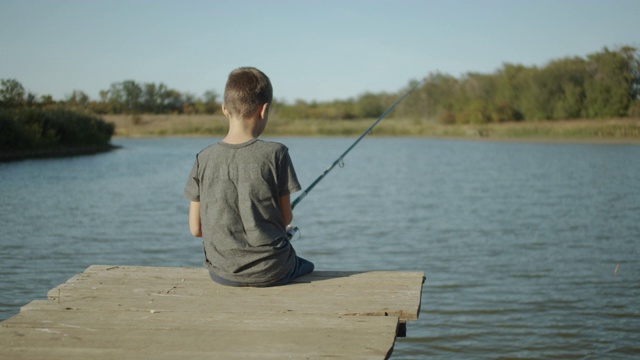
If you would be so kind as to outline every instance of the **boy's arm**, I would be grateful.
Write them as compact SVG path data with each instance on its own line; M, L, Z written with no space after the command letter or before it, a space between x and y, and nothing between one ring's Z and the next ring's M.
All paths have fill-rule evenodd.
M293 215L291 205L290 199L290 195L288 194L286 195L281 195L280 198L280 205L282 217L284 221L285 226L287 226L291 224L293 219Z
M191 233L194 237L202 237L201 223L200 214L200 202L192 201L190 202L189 217L189 226Z

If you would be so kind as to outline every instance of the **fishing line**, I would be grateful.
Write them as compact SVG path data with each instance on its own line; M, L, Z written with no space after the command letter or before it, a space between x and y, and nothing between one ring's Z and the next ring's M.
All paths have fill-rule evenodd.
M365 136L366 136L372 133L373 128L394 109L397 105L414 91L424 80L416 83L413 87L397 100L354 141L335 161L296 198L291 205L292 210L296 207L321 180L332 170L337 166L341 168L345 167L344 158ZM290 240L299 230L298 227L293 227L288 231Z

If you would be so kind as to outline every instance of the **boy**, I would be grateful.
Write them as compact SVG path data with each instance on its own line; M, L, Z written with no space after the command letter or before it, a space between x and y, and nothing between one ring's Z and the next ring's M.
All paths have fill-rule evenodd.
M225 89L222 110L229 121L228 134L221 141L202 150L197 156L184 191L185 197L190 200L189 224L192 235L203 238L206 265L213 280L218 283L231 286L252 286L259 287L283 285L302 275L312 272L314 267L312 263L297 256L287 237L286 229L293 217L289 195L301 189L286 146L275 142L269 142L258 139L267 125L269 110L273 97L272 86L268 77L257 68L243 67L232 71L229 75Z

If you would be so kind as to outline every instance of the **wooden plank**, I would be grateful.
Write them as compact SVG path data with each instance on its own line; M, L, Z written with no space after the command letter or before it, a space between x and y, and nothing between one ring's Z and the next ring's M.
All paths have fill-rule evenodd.
M393 336L374 336L370 334L356 336L340 331L313 331L313 336L301 337L299 332L269 331L258 332L252 331L228 332L182 330L99 330L92 332L76 329L60 330L45 328L42 329L0 329L1 345L0 358L9 359L30 359L44 357L51 359L113 359L115 356L134 359L181 358L273 358L316 358L325 357L386 359L391 351ZM387 346L381 346L384 342Z
M269 330L273 328L283 328L296 331L307 330L311 327L320 329L325 328L333 328L337 325L347 330L368 331L367 324L376 323L387 325L393 324L393 332L398 321L396 317L373 317L365 316L361 317L330 315L313 315L248 313L239 318L237 314L214 312L203 314L191 312L165 312L155 311L151 312L135 311L131 312L117 311L51 311L47 309L22 312L15 316L2 322L2 327L11 328L46 327L56 326L62 328L82 328L91 331L97 329L120 328L145 329L179 329L229 331L254 330Z
M214 308L224 312L260 311L270 313L286 313L395 316L399 317L401 322L417 320L420 309L421 292L425 274L417 272L317 272L301 278L297 282L286 286L266 288L242 288L221 286L211 281L205 269L134 267L92 266L83 273L73 277L65 283L48 292L49 298L76 309L90 309L131 310L141 306L141 310L177 311L176 306L181 306L183 311L197 311Z
M0 359L15 359L61 358L68 359L112 359L116 356L126 359L167 358L301 358L337 357L356 358L387 358L393 349L398 318L386 317L358 317L251 314L244 314L241 320L234 314L214 313L204 314L165 312L153 312L40 311L34 310L21 313L2 323L0 330Z
M49 300L36 300L23 307L20 313L2 323L0 330L0 359L132 359L219 358L224 359L279 358L323 358L384 359L391 355L397 332L406 329L405 322L418 318L424 274L419 272L315 272L285 286L268 288L242 288L221 286L211 281L205 269L94 265L48 292Z

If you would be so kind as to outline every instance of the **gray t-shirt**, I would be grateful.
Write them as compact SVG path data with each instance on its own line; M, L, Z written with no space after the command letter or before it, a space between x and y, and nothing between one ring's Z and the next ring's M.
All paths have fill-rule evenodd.
M254 139L245 143L236 145L219 142L204 149L198 153L183 193L188 200L200 202L202 231L206 265L215 275L231 281L256 286L271 284L287 276L296 264L296 254L289 242L280 209L280 196L295 192L301 189L286 146L279 143Z

